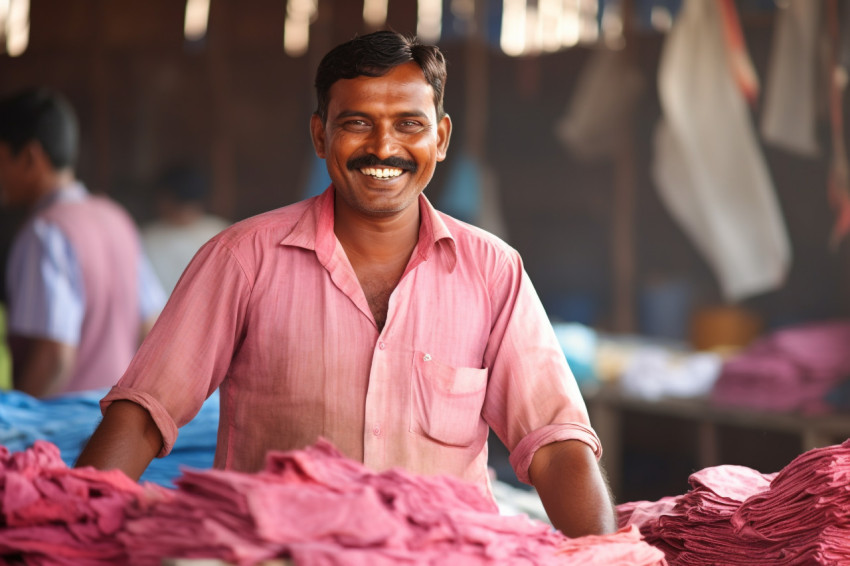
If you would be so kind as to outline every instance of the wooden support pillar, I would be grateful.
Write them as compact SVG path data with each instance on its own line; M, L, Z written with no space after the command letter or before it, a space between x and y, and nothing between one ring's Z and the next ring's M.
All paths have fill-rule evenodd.
M230 87L232 80L228 35L229 31L225 25L231 20L228 16L233 4L229 2L211 2L207 37L206 61L209 86L212 130L212 137L210 146L211 180L211 207L214 212L226 218L238 218L235 203L235 196L238 191L238 181L236 173L236 159L233 141L233 131L231 117L233 113L232 100Z
M612 224L613 228L611 253L612 275L612 331L620 333L632 333L637 330L635 297L636 279L635 245L636 187L635 177L636 171L633 115L629 113L620 127L620 138L615 157L614 187ZM634 59L633 16L633 0L623 0L622 11L626 56Z
M475 12L466 44L466 72L465 97L465 149L480 163L484 162L486 151L486 139L488 104L488 90L489 74L486 31L487 11L487 0L475 0L474 8Z
M111 170L110 109L108 54L107 37L108 19L107 0L98 0L94 11L92 41L92 53L90 73L90 86L93 109L92 144L96 158L94 162L93 177L88 185L91 191L106 194L110 193Z

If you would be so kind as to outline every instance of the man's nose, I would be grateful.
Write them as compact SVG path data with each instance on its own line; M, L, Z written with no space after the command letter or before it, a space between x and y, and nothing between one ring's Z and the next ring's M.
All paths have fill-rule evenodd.
M368 145L366 149L380 159L384 159L398 154L399 143L397 138L395 129L391 125L381 124L376 124L372 130L368 140Z

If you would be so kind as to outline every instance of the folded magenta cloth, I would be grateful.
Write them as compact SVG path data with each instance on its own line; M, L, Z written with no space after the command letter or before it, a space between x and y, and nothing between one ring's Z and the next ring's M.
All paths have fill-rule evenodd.
M741 406L766 410L818 413L830 410L826 400L827 394L850 376L850 321L835 320L802 324L778 330L758 340L741 353L725 362L712 391L711 398L716 404Z
M567 538L547 524L522 515L503 516L477 486L449 476L419 476L397 468L377 473L345 457L324 439L303 450L269 453L264 471L252 474L218 470L184 470L172 490L153 484L131 482L121 471L102 472L92 468L68 469L54 444L38 440L29 450L13 453L0 446L0 492L0 521L0 559L40 565L92 565L123 564L161 566L165 558L212 559L235 565L249 566L284 557L301 566L369 566L454 564L458 566L523 565L562 566L665 566L663 553L642 540L636 526L608 535Z
M764 474L746 467L726 465L708 468L695 473L690 478L691 490L681 496L670 496L654 502L631 502L617 506L620 527L636 526L651 545L664 551L670 566L705 566L721 564L727 566L824 565L837 566L850 564L850 493L847 487L850 476L850 440L842 444L811 450L797 457L777 474Z

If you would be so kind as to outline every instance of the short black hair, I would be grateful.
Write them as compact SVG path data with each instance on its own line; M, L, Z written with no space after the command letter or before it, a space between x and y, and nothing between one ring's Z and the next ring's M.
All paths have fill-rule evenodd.
M76 115L71 105L63 95L45 87L38 87L17 92L0 99L0 141L8 143L13 154L17 154L30 142L37 141L42 147L54 168L61 169L75 166L79 147L79 127Z
M159 173L154 183L155 192L160 195L168 196L181 203L204 203L210 194L210 185L208 177L194 163L179 162L170 164Z
M421 68L426 79L433 89L437 118L441 119L445 114L443 103L444 90L447 76L446 59L437 46L423 44L414 38L392 31L385 30L359 36L334 48L325 55L318 66L315 81L317 100L317 113L324 123L326 119L329 102L329 92L333 84L340 79L351 79L360 76L376 77L382 76L395 67L413 61Z

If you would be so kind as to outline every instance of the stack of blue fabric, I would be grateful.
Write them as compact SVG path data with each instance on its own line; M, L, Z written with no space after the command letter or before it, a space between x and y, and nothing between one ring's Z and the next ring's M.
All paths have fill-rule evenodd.
M51 399L38 399L18 391L0 391L0 443L13 452L27 449L37 440L47 440L59 447L64 462L71 467L101 419L99 402L107 393L107 388L85 392L65 394ZM217 390L205 403L196 417L181 429L172 451L166 458L155 458L140 480L173 488L172 480L180 476L181 468L206 469L212 467L219 417L219 396Z

